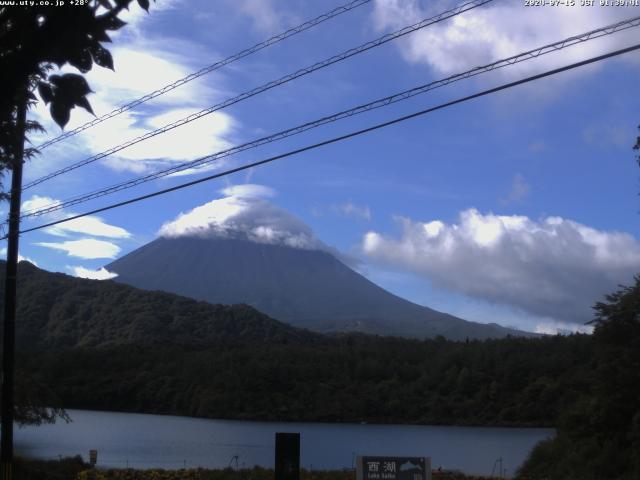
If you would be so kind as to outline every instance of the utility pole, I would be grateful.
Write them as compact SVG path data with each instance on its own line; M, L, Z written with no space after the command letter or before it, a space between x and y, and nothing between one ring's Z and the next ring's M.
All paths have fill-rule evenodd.
M13 160L10 202L9 225L5 279L2 367L1 417L0 450L1 480L12 480L13 452L14 391L15 349L15 329L16 307L17 273L21 196L27 102L26 96L20 96L16 121L16 143Z

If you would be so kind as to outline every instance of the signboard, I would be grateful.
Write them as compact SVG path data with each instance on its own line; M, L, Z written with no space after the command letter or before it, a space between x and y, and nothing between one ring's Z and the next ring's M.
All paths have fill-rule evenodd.
M92 465L96 465L97 461L97 450L93 449L92 448L89 452L89 463Z
M300 433L276 433L275 458L275 480L300 480Z
M431 480L431 463L430 458L420 457L398 457L376 456L358 456L357 463L356 480Z

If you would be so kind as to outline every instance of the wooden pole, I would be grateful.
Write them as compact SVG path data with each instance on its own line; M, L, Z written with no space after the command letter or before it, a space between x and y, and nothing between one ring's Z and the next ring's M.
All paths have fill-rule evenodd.
M5 279L2 367L1 417L0 422L1 431L0 436L0 459L2 480L12 480L13 450L14 392L15 350L15 335L17 272L22 178L27 102L25 97L18 107L16 123L16 145L12 168L12 180L10 202L9 225Z

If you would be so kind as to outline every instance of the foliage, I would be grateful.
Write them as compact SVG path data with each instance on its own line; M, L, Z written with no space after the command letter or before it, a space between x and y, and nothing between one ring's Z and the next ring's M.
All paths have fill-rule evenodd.
M80 456L69 457L58 460L42 460L28 459L17 457L14 460L14 478L18 480L74 480L82 471L86 471L89 465L83 462Z
M245 305L231 306L213 305L159 292L148 292L112 282L91 281L43 271L26 262L21 262L19 266L17 324L16 335L18 353L82 346L110 345L127 343L148 344L179 342L194 344L231 338L305 342L320 340L321 336L282 324ZM18 359L16 377L15 418L19 424L51 423L57 419L68 420L60 399L43 369L36 368L25 372ZM0 292L3 288L5 262L0 262Z
M77 480L208 480L273 480L274 474L272 469L257 467L249 469L234 470L230 468L224 469L192 469L170 470L154 469L144 470L124 469L86 470L77 475ZM312 471L301 468L300 475L301 480L354 480L356 474L351 470L328 470ZM487 477L476 477L459 474L449 474L441 476L434 475L434 479L442 478L444 480L480 480Z
M0 6L0 70L2 74L0 78L0 174L14 165L17 146L23 142L24 135L17 121L18 111L21 105L32 105L37 99L33 92L37 89L43 101L49 105L52 118L63 128L70 118L70 111L77 106L93 113L87 97L91 90L83 76L75 73L51 74L51 70L70 64L83 74L91 70L94 63L100 66L113 69L113 61L110 53L103 44L111 41L107 32L117 30L127 24L117 17L123 9L128 8L132 0L89 0L67 8L49 6L49 2L34 2L30 5L18 6ZM30 121L26 126L26 133L42 129L37 122ZM148 0L137 0L139 5L147 11L149 7ZM24 151L27 158L36 151L31 148Z
M227 306L210 304L162 292L150 292L110 281L93 281L40 270L26 261L19 264L18 287L16 337L18 350L29 351L128 344L144 345L170 343L197 345L221 340L238 338L262 340L306 342L321 341L322 336L276 321L246 305ZM3 288L5 262L0 262L0 289Z
M552 426L561 410L574 403L590 382L592 341L588 336L502 339L490 341L452 342L440 338L423 341L352 334L329 337L288 326L244 305L228 306L212 305L165 293L146 291L109 281L92 281L43 271L26 262L20 262L17 335L19 378L50 386L51 398L64 407L187 415L214 418L476 425Z
M574 402L587 383L590 343L588 336L554 337L538 339L511 338L484 342L457 342L348 335L315 343L299 343L251 339L225 340L203 345L125 345L86 349L78 348L25 354L18 358L26 372L36 372L51 383L65 408L75 408L183 415L198 417L252 420L526 426L551 426L560 412Z
M53 391L46 380L42 379L37 373L33 375L28 372L18 370L15 385L14 412L14 421L20 425L40 425L44 423L54 423L58 419L68 422L70 419L62 407L59 397Z
M50 74L55 66L59 69L68 63L83 74L91 70L94 63L100 66L114 69L111 53L102 44L111 41L107 32L121 29L126 23L118 18L123 9L128 8L132 0L87 0L66 8L50 6L48 2L23 2L25 5L0 5L0 105L0 180L7 169L11 169L38 152L32 147L25 148L21 158L19 154L29 133L43 130L39 123L29 119L21 126L20 113L31 106L38 100L34 93L36 89L44 102L50 106L50 113L55 122L63 128L69 120L71 110L77 106L93 113L87 97L91 90L87 82L81 74L71 73ZM63 410L57 407L43 407L54 398L41 384L19 376L16 391L16 418L18 422L37 424L44 422L53 422L57 417L66 418ZM137 0L139 6L148 11L150 0ZM0 200L7 200L10 195L6 192L0 192Z
M235 419L516 426L559 426L558 437L540 444L520 472L520 478L637 478L640 447L640 324L640 280L596 305L596 326L594 336L582 335L458 342L442 339L416 340L356 334L325 336L290 327L247 307L211 305L160 292L147 292L113 282L90 281L42 271L25 262L21 263L18 336L21 346L19 378L29 378L56 396L64 407Z
M640 479L640 277L636 277L634 286L624 288L606 297L606 302L597 303L594 308L596 312L596 326L593 338L594 369L590 386L571 407L562 414L559 420L557 437L536 447L530 458L523 466L520 473L520 478L579 479Z

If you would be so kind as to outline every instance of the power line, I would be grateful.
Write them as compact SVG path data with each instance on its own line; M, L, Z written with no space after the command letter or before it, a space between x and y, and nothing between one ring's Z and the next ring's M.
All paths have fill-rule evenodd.
M439 80L435 81L327 116L209 155L143 176L125 181L99 190L87 193L59 202L25 212L21 218L35 217L140 185L144 183L192 168L200 167L226 157L307 131L314 128L410 98L461 80L500 68L522 62L584 42L634 27L640 26L640 16L638 16L578 35L522 53Z
M370 0L356 0L338 7L315 18L272 37L266 40L188 75L172 83L162 87L90 121L41 144L37 148L41 150L51 145L70 137L118 115L152 99L164 94L189 82L266 48L314 27L324 22L372 1Z
M24 186L23 191L48 180L99 160L140 142L156 136L242 101L303 76L344 60L403 36L491 2L495 0L472 0L468 2L439 14L393 32L324 60L272 81L228 99L211 107L207 108L147 133L49 174L28 183Z
M550 76L640 49L640 43L636 45L561 67L505 84L464 97L400 117L340 136L290 151L258 161L247 164L192 181L109 205L80 214L20 231L21 234L53 226L120 207L179 190L245 170L276 161L288 157L365 134L439 110L468 101Z

